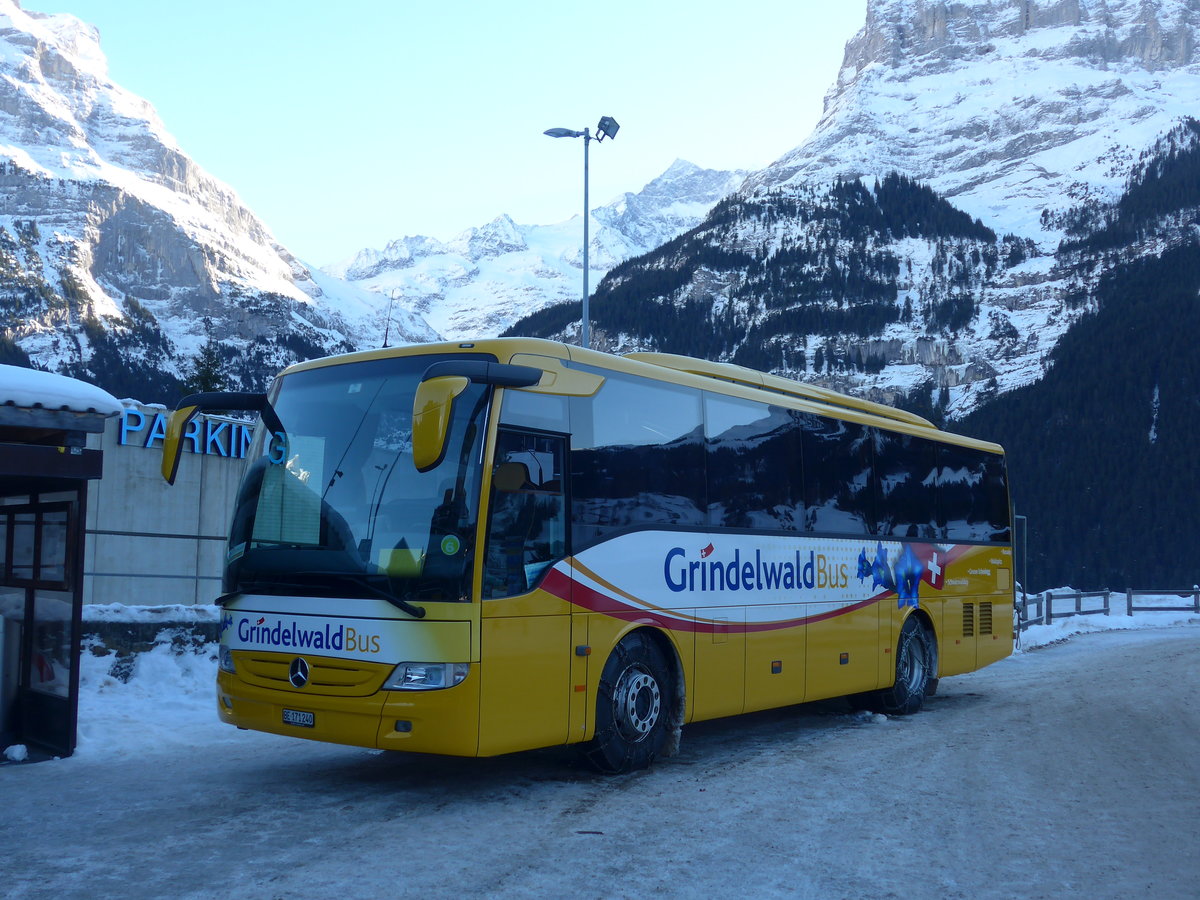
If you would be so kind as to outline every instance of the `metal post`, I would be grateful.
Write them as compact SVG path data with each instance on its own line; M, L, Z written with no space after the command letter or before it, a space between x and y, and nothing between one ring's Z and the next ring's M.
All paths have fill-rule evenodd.
M1133 589L1127 589L1127 616L1133 616L1134 612L1133 605Z
M1044 620L1047 625L1051 624L1053 619L1052 605L1053 601L1053 594L1049 591L1045 593L1045 599L1046 603Z
M589 222L590 213L588 185L588 149L591 138L589 129L585 128L583 132L584 154L584 191L583 234L583 286L582 307L581 346L586 349L590 348L589 305Z
M1027 535L1028 525L1026 516L1013 514L1014 526L1014 530L1019 524L1021 541L1020 548L1021 580L1023 596L1028 597L1027 562ZM1016 545L1016 541L1014 539L1014 549Z

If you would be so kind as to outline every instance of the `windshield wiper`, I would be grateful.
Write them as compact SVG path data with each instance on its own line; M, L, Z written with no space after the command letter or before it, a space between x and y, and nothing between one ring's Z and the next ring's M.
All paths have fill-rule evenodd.
M324 579L336 579L352 583L373 593L415 618L424 618L426 614L425 609L372 584L363 577L351 573L335 571L305 571L292 573L293 579L272 579L268 582L248 581L241 585L242 589L252 591L275 586L304 587L313 587L312 583L301 579L308 577Z

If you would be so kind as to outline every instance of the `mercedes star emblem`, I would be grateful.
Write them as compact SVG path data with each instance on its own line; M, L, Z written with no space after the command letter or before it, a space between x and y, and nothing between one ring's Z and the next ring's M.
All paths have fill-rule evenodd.
M289 673L289 680L292 685L297 688L302 688L307 684L309 677L309 666L305 659L298 657L291 662Z

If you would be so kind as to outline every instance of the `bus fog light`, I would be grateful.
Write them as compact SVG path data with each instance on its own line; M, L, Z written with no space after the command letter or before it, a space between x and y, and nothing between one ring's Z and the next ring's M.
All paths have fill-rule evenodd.
M232 652L229 647L222 644L219 647L219 668L228 673L236 673Z
M384 690L432 690L452 687L460 683L466 678L469 671L469 663L432 663L406 662L398 665L383 685Z

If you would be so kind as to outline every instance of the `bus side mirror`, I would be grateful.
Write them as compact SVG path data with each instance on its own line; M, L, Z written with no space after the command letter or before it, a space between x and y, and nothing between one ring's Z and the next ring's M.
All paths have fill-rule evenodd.
M177 475L182 449L182 439L188 423L201 411L253 410L260 413L265 423L274 431L284 431L265 394L233 392L206 392L187 396L182 399L169 417L164 438L161 474L168 485L173 485Z
M167 424L164 438L161 465L161 474L168 485L173 485L177 475L182 449L182 437L187 424L202 410L198 405L180 406L170 414Z
M418 385L414 399L412 444L414 464L418 472L425 472L439 465L445 455L447 438L455 399L463 393L471 382L466 376L447 375L429 378Z

